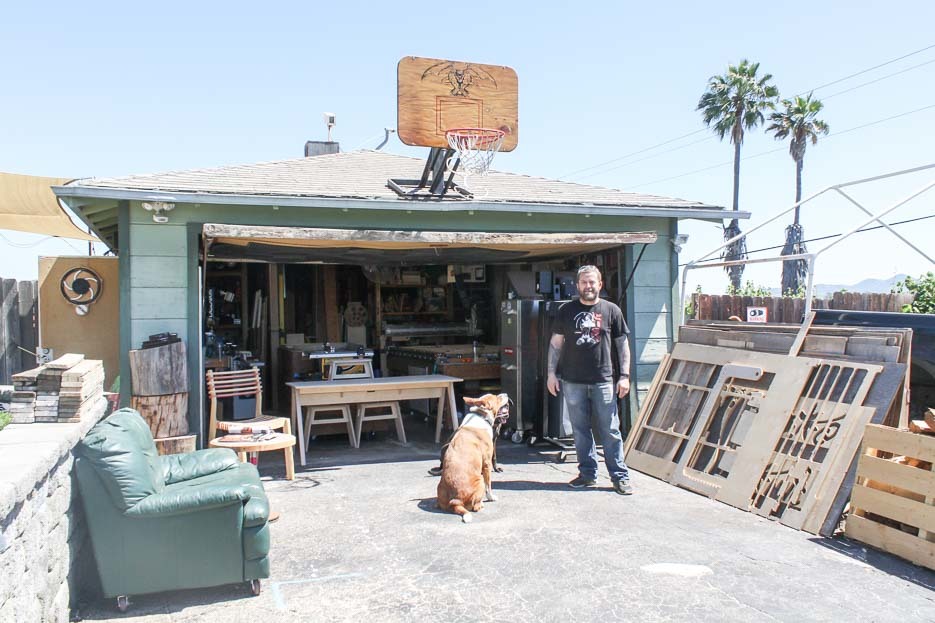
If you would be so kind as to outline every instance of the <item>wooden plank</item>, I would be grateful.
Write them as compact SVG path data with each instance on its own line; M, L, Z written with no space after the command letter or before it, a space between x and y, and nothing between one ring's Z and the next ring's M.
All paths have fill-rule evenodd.
M929 542L899 530L860 516L851 515L846 519L845 530L846 536L898 556L919 565L935 570L935 543Z
M816 312L811 311L804 320L800 329L789 351L789 356L797 356L802 348L807 335L816 315Z
M841 336L832 336L808 335L805 340L802 349L799 354L811 356L840 355L845 354L848 338Z
M651 244L657 240L656 232L546 233L507 232L432 231L342 229L216 224L203 225L205 236L222 240L226 243L244 245L249 243L264 242L285 246L291 241L298 246L318 246L326 248L342 246L375 249L407 249L436 247L440 245L456 248L470 248L479 246L508 247L514 251L532 246L543 247L593 245L605 245L609 246L639 243Z
M337 300L337 282L335 266L331 265L326 265L321 267L321 274L324 298L324 307L327 341L336 342L341 342L341 337L340 320L341 316L339 312Z
M652 381L650 385L648 395L643 401L640 410L630 434L628 436L625 444L624 455L628 454L634 443L637 436L636 432L647 420L657 399L662 387L662 381L666 376L670 366L671 358L669 354L666 354L658 366Z
M935 531L935 506L857 484L852 491L851 502L852 508L872 513L930 532Z
M858 474L865 484L868 479L877 483L892 486L915 493L922 497L935 496L935 475L931 471L866 454L862 454L858 466Z
M37 281L20 281L17 285L18 289L20 336L20 344L22 348L19 353L20 359L19 371L29 369L36 365L36 359L35 354L37 347L38 333L36 296L37 288Z
M84 354L68 353L60 357L45 365L45 368L51 370L66 370L72 368L84 359Z
M910 420L909 425L909 431L914 433L923 434L928 434L930 435L935 434L935 428L931 427L923 418L918 420Z
M812 490L808 492L809 498L802 508L802 522L799 529L815 534L821 534L821 530L829 516L833 502L844 484L850 466L858 454L863 430L874 415L875 409L856 405L848 405L846 411L844 423L824 459L819 465L817 477L813 481ZM809 461L811 469L816 464L812 455ZM792 523L783 518L782 523L795 527ZM834 517L836 521L840 516L841 508Z
M18 303L14 300L17 295L16 281L12 279L1 279L0 284L0 384L5 385L10 384L12 375L15 371L13 367L14 358L18 359L15 335L19 330L18 313Z
M935 462L935 437L911 433L883 426L871 424L867 426L864 432L863 448L881 450L930 462Z
M633 449L627 454L625 462L629 467L638 471L655 477L667 482L669 482L675 469L676 464L668 460L664 459Z

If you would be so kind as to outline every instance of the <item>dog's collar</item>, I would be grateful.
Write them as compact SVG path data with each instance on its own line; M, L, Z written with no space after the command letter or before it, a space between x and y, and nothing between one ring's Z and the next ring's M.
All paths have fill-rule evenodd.
M467 413L462 421L462 426L468 423L473 419L479 419L492 428L495 417L491 417L489 418L474 410L472 410Z

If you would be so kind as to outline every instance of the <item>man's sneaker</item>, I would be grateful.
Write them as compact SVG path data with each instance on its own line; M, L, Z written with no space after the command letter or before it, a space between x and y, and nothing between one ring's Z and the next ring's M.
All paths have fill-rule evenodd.
M597 484L596 480L583 477L579 475L579 476L574 479L568 483L570 487L575 488L588 488L595 487Z
M613 488L615 492L621 495L631 495L633 492L633 488L630 484L629 479L622 479L613 482Z

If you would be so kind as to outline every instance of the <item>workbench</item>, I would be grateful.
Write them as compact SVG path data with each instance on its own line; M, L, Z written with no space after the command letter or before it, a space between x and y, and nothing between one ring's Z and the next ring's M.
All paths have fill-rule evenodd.
M291 390L292 398L291 416L294 430L298 432L299 459L302 466L306 464L303 406L357 404L375 402L385 402L422 399L437 399L437 413L435 443L440 442L445 404L447 400L450 423L453 430L458 428L457 414L453 384L464 379L438 374L429 375L386 377L371 379L340 379L328 381L308 381L290 382L286 384Z
M424 368L429 373L456 376L465 380L480 380L501 379L499 346L478 345L475 358L472 344L449 345L392 346L387 349L387 367L394 373L409 374L411 368Z

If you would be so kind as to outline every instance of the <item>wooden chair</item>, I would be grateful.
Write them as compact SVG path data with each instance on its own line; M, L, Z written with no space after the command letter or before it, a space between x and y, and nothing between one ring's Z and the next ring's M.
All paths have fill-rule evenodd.
M208 437L209 442L215 438L218 430L227 432L233 428L238 429L246 426L259 425L272 430L281 430L287 434L291 434L291 426L289 418L265 415L262 414L262 387L259 371L256 367L245 370L217 372L210 370L206 372L207 389L210 402L210 409ZM233 397L255 397L256 409L254 418L233 421L217 419L217 413L218 399Z

